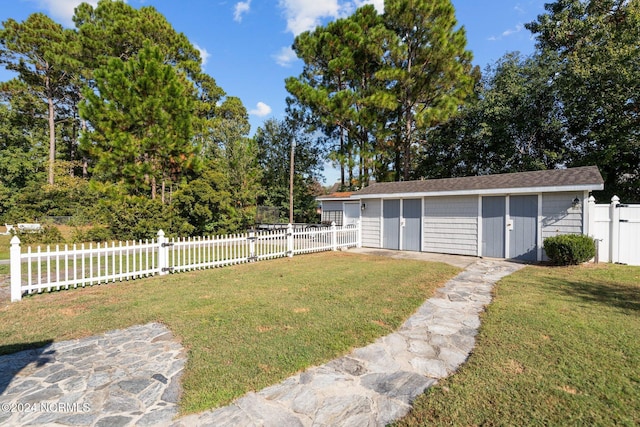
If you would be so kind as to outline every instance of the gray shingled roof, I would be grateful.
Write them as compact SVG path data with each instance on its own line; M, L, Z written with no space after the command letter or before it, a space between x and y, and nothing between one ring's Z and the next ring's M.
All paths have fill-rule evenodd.
M599 190L603 188L604 182L596 165L572 168L501 174L455 178L419 180L415 181L391 182L375 183L357 192L353 193L353 197L382 194L419 193L448 192L475 192L485 190L503 190L548 187L568 187L585 186L593 190Z

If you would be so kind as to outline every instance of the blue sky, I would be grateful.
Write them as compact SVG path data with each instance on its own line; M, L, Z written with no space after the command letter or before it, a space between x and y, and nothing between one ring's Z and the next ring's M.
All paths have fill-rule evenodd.
M205 70L229 96L239 96L249 113L253 133L268 118L283 119L287 94L284 85L285 78L299 75L303 65L289 49L297 34L349 14L358 6L368 3L374 4L379 11L383 11L383 0L127 0L132 7L152 6L162 13L177 31L184 33L201 52ZM544 12L543 5L552 0L452 0L459 24L465 26L469 48L474 53L474 63L483 69L494 62L507 52L519 51L526 55L534 51L534 42L524 25ZM23 22L33 12L42 12L66 26L72 27L73 8L81 2L76 0L5 0L0 11L0 23L10 18ZM337 178L337 172L328 167L325 174L328 184ZM0 80L8 80L12 75L0 69ZM95 5L98 1L87 1Z

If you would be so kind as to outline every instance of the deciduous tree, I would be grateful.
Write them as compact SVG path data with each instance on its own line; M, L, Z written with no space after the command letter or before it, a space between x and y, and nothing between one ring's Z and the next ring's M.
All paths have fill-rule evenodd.
M546 12L526 26L536 37L538 51L557 56L560 67L554 81L559 101L563 107L569 138L566 142L571 154L570 165L598 164L605 180L605 198L609 198L614 193L628 201L640 199L640 0L558 0L545 6Z
M566 135L564 127L561 105L558 103L553 82L556 75L557 65L555 61L539 56L524 58L515 52L502 57L493 67L487 67L484 77L476 86L475 92L455 118L430 130L419 152L418 176L426 178L479 175L555 168L564 165L568 159L565 144Z

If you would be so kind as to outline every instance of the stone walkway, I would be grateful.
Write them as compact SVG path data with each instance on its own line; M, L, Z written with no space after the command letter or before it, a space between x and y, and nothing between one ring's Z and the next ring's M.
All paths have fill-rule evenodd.
M0 357L0 425L74 425L113 426L135 425L212 426L382 426L407 414L412 401L438 380L451 374L466 360L473 347L480 322L479 315L490 301L493 283L519 269L523 265L497 260L477 260L447 283L395 332L366 347L357 349L348 355L294 376L256 393L251 392L225 407L176 419L179 380L185 360L182 348L173 340L169 331L159 324L139 326L86 339L56 343L44 348ZM49 401L55 406L36 409L35 404ZM15 407L20 404L31 412L19 412Z
M44 425L86 426L165 425L171 422L178 412L177 404L180 390L180 377L187 357L181 346L163 325L153 323L109 332L103 335L76 340L59 342L34 350L28 350L0 357L0 426Z

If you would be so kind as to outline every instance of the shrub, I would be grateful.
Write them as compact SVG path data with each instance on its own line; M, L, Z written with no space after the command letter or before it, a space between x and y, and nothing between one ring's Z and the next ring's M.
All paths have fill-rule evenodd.
M113 234L109 228L101 226L96 226L86 230L76 229L74 232L73 240L75 243L84 242L105 242L113 240Z
M24 231L20 231L16 233L20 239L21 244L49 244L64 243L65 241L61 233L57 227L49 225L45 225L38 231L32 232Z
M571 234L569 235L562 235L546 238L544 241L544 250L551 262L557 265L576 265L594 258L596 252L594 240L587 236L579 234Z
M107 200L101 203L105 218L104 222L111 232L114 240L143 240L156 238L158 230L162 229L167 236L188 235L193 231L193 227L183 218L178 215L169 205L163 205L159 199L153 200L142 197L126 196L125 198L113 200Z

